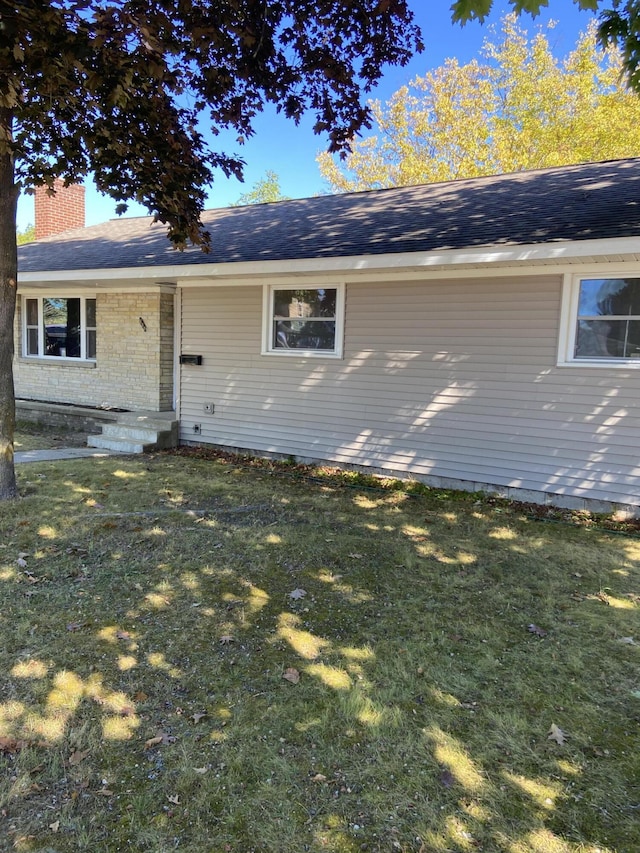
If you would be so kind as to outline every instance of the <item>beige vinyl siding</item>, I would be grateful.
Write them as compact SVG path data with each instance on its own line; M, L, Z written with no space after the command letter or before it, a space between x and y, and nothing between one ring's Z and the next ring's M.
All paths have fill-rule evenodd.
M374 283L358 282L347 285L344 359L261 356L262 291L260 287L184 288L182 295L182 351L203 354L203 366L183 366L181 377L181 440L194 441L193 424L201 424L203 442L377 468L447 483L453 481L631 504L640 504L640 371L630 369L556 368L562 277L533 275L519 278ZM215 415L204 414L203 402L215 403Z

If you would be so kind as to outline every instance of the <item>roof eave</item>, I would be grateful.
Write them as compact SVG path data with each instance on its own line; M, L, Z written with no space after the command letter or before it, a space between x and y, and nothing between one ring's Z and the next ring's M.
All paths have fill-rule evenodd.
M216 263L203 262L192 264L70 270L36 271L19 273L19 285L74 284L142 286L153 282L159 285L205 278L228 281L238 278L267 277L297 274L328 273L358 273L454 267L462 270L466 267L524 266L528 264L574 262L578 260L598 258L605 261L614 256L627 256L640 255L640 236L631 236L517 245L499 245L415 252L369 254L341 257L263 260Z

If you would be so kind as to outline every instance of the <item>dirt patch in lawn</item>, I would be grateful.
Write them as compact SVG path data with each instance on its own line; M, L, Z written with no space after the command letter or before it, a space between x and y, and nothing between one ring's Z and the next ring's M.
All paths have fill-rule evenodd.
M15 436L14 449L19 452L24 451L54 449L62 447L82 447L87 445L87 433L58 427L47 427L26 421L21 421L17 424Z

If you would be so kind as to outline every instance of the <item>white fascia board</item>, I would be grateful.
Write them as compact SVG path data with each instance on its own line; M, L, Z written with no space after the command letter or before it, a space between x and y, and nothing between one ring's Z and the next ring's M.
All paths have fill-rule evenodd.
M42 286L59 283L116 287L120 291L125 285L136 291L145 286L173 286L172 282L192 286L201 283L211 285L213 280L257 277L264 278L286 275L312 273L356 273L401 270L427 270L434 267L469 267L503 265L524 266L528 263L561 263L586 258L640 254L640 237L629 237L507 246L498 245L460 249L447 249L430 252L406 252L340 257L220 263L207 263L90 270L25 272L19 274L19 285L26 286L30 284Z
M163 276L161 282L155 268L145 268L144 275L133 281L128 271L118 269L114 270L92 270L18 273L18 291L24 293L34 289L52 289L60 290L61 286L73 290L112 290L120 293L133 292L154 292L175 293L177 283L169 281Z

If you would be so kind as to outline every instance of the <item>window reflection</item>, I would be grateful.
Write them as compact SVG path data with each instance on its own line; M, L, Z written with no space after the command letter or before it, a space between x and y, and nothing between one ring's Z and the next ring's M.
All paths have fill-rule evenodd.
M273 337L272 346L276 349L297 349L331 351L335 350L337 289L333 288L273 290Z
M45 298L43 302L43 317L45 332L45 354L50 356L67 357L80 357L80 334L81 330L80 303L80 298L57 298L53 299Z
M640 279L630 278L628 279L585 279L580 282L575 356L579 358L628 359L633 358L640 358Z
M24 321L26 354L32 356L42 356L56 358L77 358L96 359L96 299L79 297L66 298L60 297L31 298L25 299Z

